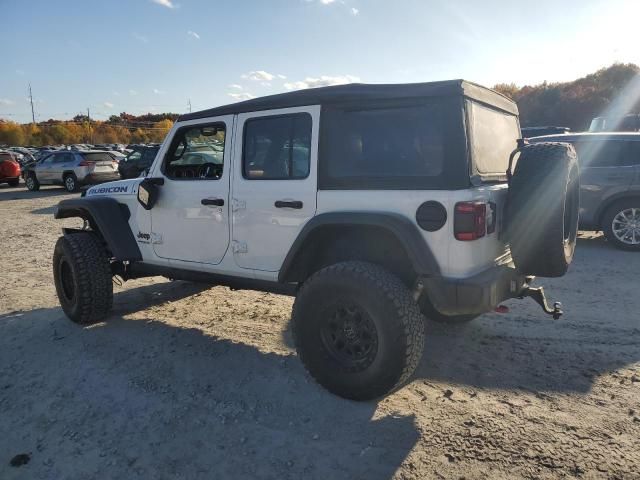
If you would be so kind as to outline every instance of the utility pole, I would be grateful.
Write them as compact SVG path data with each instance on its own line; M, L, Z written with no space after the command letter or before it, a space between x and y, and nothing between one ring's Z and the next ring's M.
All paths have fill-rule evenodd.
M89 143L92 144L92 133L90 115L90 110L91 109L87 108L87 114L89 130Z
M31 85L29 82L29 95L32 113L32 121L34 125L35 123L35 117L33 101Z
M192 108L190 99L188 99L188 103L187 104L189 109L189 113L191 113L192 112Z

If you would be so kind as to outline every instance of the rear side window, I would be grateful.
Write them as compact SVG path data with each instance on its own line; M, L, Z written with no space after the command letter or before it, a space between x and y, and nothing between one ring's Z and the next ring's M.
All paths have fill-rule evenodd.
M451 99L416 106L415 102L405 105L365 105L361 107L323 108L320 171L320 189L411 189L432 188L443 189L460 187L460 179L464 174L468 185L468 171L466 167L465 144L462 123L461 105Z
M311 116L306 113L299 114L254 118L246 121L244 127L243 164L243 177L250 180L280 180L303 179L309 176L310 164L312 123Z
M83 158L88 161L93 162L111 162L115 159L112 156L105 152L106 153L88 153L82 154Z
M616 140L591 141L574 142L581 167L604 167L631 166L640 164L639 154L640 150L636 142L615 141Z
M13 160L13 156L11 154L5 153L0 153L0 162L3 161Z
M474 168L473 173L481 176L504 177L508 166L509 156L517 146L517 141L520 136L520 130L517 117L472 101L468 101L468 110L471 147L471 156Z

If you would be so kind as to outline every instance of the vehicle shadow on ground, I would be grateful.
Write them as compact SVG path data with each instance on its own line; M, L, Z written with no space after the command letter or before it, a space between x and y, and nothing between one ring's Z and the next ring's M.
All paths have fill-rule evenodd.
M295 356L261 352L255 347L204 334L200 329L175 327L151 318L138 319L122 318L134 310L147 309L197 293L207 286L179 282L133 288L114 296L114 315L106 322L84 328L67 321L59 307L0 315L0 403L4 411L0 419L0 431L10 433L0 438L0 450L10 457L24 450L33 452L32 475L68 478L111 476L125 478L133 472L142 479L178 475L187 478L347 478L390 479L420 439L413 415L374 416L377 404L351 402L333 396L310 380ZM0 461L0 475L7 462Z

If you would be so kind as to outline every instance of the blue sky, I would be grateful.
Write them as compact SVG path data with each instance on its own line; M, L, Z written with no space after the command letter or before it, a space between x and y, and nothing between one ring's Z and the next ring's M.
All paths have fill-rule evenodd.
M189 98L194 111L243 99L310 86L355 81L378 83L412 82L465 78L490 86L499 82L514 82L520 85L574 79L617 61L640 63L637 37L640 0L546 0L530 1L484 0L433 1L425 0L84 0L0 0L3 38L0 48L0 117L24 123L32 118L27 97L28 83L32 83L37 120L71 117L89 107L97 120L125 111L135 114L167 111L186 112Z

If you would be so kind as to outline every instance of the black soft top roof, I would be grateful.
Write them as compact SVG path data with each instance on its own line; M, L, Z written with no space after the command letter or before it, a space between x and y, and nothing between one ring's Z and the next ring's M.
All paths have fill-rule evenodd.
M512 100L492 90L464 80L451 80L425 83L397 84L361 84L357 83L300 90L291 92L261 97L232 104L182 115L177 120L181 121L264 110L311 105L322 105L358 101L406 99L427 97L455 96L460 95L471 98L513 114L518 114L517 106Z

